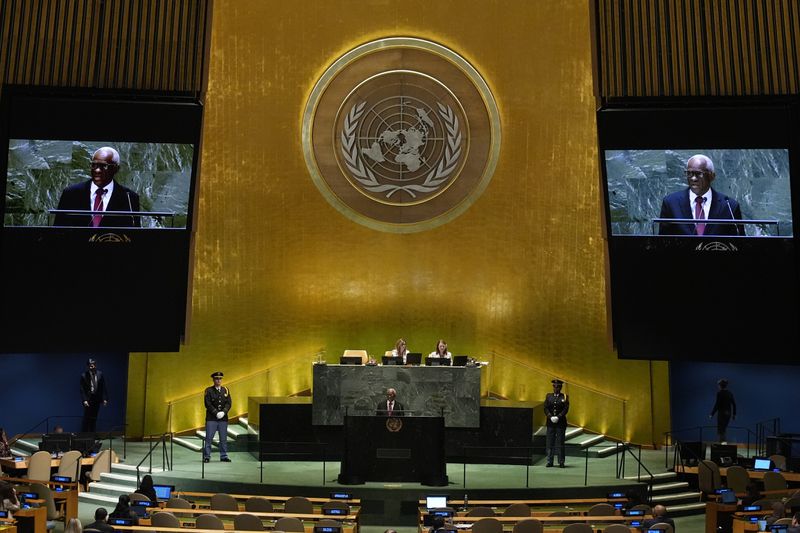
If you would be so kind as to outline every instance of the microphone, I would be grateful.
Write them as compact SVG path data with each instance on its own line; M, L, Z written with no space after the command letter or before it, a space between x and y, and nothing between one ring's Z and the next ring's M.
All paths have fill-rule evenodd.
M733 212L728 198L726 198L726 205L729 211L732 220L736 220L736 219ZM740 236L744 234L741 231L743 228L740 229L740 225L735 225L736 230L736 234Z
M130 191L126 191L126 194L129 205L129 211L133 212L131 200L130 195ZM135 220L133 215L131 215L131 225L135 227Z

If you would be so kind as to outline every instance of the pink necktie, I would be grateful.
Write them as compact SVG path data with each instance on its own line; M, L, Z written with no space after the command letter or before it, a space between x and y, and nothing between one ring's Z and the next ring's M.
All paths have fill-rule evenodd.
M393 412L393 402L391 401L389 402L388 403L388 415L391 416Z
M696 207L695 205L695 219L701 220L705 218L703 208L704 197L699 196L695 198ZM698 223L696 226L696 235L703 235L705 228L706 224L702 223Z
M105 189L97 189L95 196L93 207L93 211L102 211L103 204L102 202L102 198L106 191ZM92 221L91 225L98 228L102 219L102 215L95 215L92 217Z

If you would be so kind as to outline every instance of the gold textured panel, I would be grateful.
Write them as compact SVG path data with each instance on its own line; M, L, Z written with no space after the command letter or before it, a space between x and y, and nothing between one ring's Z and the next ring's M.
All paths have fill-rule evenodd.
M166 429L168 401L201 392L213 370L224 370L227 384L271 368L299 368L281 379L288 394L306 389L313 355L323 348L332 362L347 347L381 355L402 335L413 351L431 352L438 337L447 339L451 352L479 356L493 352L582 386L627 400L624 438L649 443L669 426L669 412L664 404L653 414L649 362L617 360L607 339L604 241L602 235L590 30L590 3L586 0L524 2L519 0L262 2L237 0L214 2L189 337L187 345L177 354L137 354L130 359L129 430L147 435ZM493 180L469 210L448 224L414 234L381 233L352 222L327 203L310 179L300 144L303 107L315 82L331 62L359 44L387 36L419 37L441 43L462 55L490 82L503 123L503 146ZM525 374L499 372L490 389L503 389L514 400L543 400L541 383L525 383ZM572 403L572 418L598 430L619 424L612 414L588 417L584 399ZM203 410L198 398L194 414L172 422L175 429L188 427ZM655 375L659 390L666 390L666 364L657 362ZM248 407L234 385L231 389L237 414ZM309 365L285 365L300 360Z

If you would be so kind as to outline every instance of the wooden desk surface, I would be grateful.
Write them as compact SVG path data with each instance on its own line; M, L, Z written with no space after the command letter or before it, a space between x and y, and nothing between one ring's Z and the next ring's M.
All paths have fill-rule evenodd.
M155 531L169 533L186 533L190 532L201 533L219 533L220 530L210 529L200 529L192 527L182 527L178 528L162 527L158 527L150 525L129 526L113 525L114 529L118 531L130 531L134 532ZM358 533L358 526L352 525L343 525L342 529L343 533ZM237 530L230 528L229 529L226 524L225 531L229 533L252 533L252 531ZM306 533L313 533L313 527L305 526Z
M358 513L353 513L346 515L301 514L295 513L273 512L246 512L250 514L263 518L276 519L286 517L295 517L301 520L308 521L314 521L324 519L331 519L339 521L358 521ZM170 508L166 507L164 508L152 508L151 515L160 512L170 512L176 515L187 515L214 514L222 517L227 516L233 517L244 513L241 511L227 511L204 509L190 509Z
M628 501L627 498L618 498L614 499L604 498L573 498L571 499L549 499L527 500L474 500L470 499L468 503L468 507L483 506L507 506L518 503L530 505L563 505L573 503L579 504L580 503L592 504L601 503L624 503ZM465 505L463 500L448 500L448 507L456 507ZM421 498L418 503L424 505L428 502Z
M29 458L24 458L20 461L16 461L11 458L0 458L0 463L4 470L23 470L28 469L29 462ZM81 466L89 466L94 464L94 457L81 457ZM60 458L51 458L51 468L60 466L61 460Z
M17 519L24 518L32 518L34 522L34 533L46 533L47 513L47 509L43 507L33 508L26 509L22 509L13 512L13 516Z
M231 494L229 495L238 500L246 500L253 497L261 497L276 502L286 501L290 499L290 496L277 496L254 494ZM326 503L330 501L340 501L348 504L349 505L360 505L361 500L357 498L345 500L346 499L335 499L320 497L311 497L306 498L313 503ZM210 500L215 493L182 491L176 491L174 494L179 497L187 496L191 498L200 498Z
M697 475L699 466L692 466L676 465L675 470L676 473L684 473ZM788 481L795 482L800 482L800 473L796 472L780 472L783 477ZM752 479L763 479L765 472L763 471L748 470L748 476ZM721 477L726 477L727 473L727 467L719 467Z
M544 516L535 518L541 522L615 522L642 521L652 518L652 515L638 516L634 517L621 515L603 516L567 515L569 516ZM473 523L488 517L453 517L452 520L455 523ZM532 517L489 517L494 518L503 523L515 523Z

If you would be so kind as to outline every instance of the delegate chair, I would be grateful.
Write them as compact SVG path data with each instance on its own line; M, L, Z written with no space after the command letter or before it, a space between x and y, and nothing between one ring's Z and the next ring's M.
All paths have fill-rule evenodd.
M782 518L775 521L772 525L787 525L791 526L793 519L794 518L787 517L786 518Z
M719 468L717 464L708 460L702 460L698 466L698 478L699 488L705 495L714 494L716 490L722 488Z
M273 512L273 505L271 501L266 498L257 496L249 498L245 501L245 511L250 512Z
M737 493L745 493L747 489L747 486L750 482L748 473L742 466L735 465L727 468L727 487Z
M80 469L80 461L82 457L81 451L71 450L63 454L58 468L57 475L62 476L69 477L71 481L75 481L79 479Z
M587 514L589 516L612 516L615 514L615 510L613 506L609 504L605 503L598 503L590 508Z
M325 510L333 509L337 509L342 510L349 515L350 509L348 503L341 501L333 500L324 503L321 507L323 514Z
M234 517L234 530L255 531L264 531L264 526L259 517L248 513L241 513Z
M633 510L643 510L645 515L651 515L652 513L652 509L650 505L646 504L637 504L630 509Z
M222 511L238 511L239 509L236 499L231 495L223 493L219 493L212 495L210 502L210 509Z
M366 364L369 358L366 350L354 350L348 349L343 351L343 357L361 357L362 361L362 364Z
M777 472L770 472L772 471L764 473L763 483L764 487L764 491L779 491L788 489L787 483L785 479L781 473Z
M612 524L607 526L603 529L603 533L631 533L631 529L622 524Z
M778 454L774 454L768 457L772 462L775 468L777 468L783 471L786 471L787 462L785 456Z
M305 533L304 523L299 519L294 517L280 517L275 523L274 529L277 531L281 531L295 533Z
M160 511L161 512L156 512L151 515L151 525L155 527L174 528L180 528L181 526L179 519L175 515L170 512Z
M208 514L202 514L197 516L195 526L198 529L205 529L224 530L224 523L216 515Z
M472 533L503 533L503 526L501 522L495 518L490 518L486 517L488 518L483 518L473 523L472 529Z
M563 529L563 533L594 533L592 527L587 524L583 523L573 523L568 525Z
M488 507L483 506L479 506L471 509L467 512L466 517L494 517L495 515L494 510Z
M543 525L538 519L534 518L528 518L515 523L513 528L512 533L543 533Z
M39 451L30 456L27 476L28 479L46 482L50 480L51 462L51 454L46 451Z
M45 484L35 482L30 485L30 491L38 493L39 499L45 500L45 506L47 510L47 530L55 529L55 521L59 520L64 521L64 515L57 509L51 489Z
M771 508L773 503L777 500L773 499L767 498L764 498L754 501L752 505L756 506L760 506L762 510L766 510Z
M87 482L97 482L101 480L101 475L104 473L111 473L111 466L113 457L111 451L106 449L101 451L95 458L91 470L86 473Z
M509 506L503 511L502 516L505 517L531 517L531 512L530 508L527 504L521 503L517 503Z
M284 504L284 513L301 514L313 514L313 505L311 501L304 497L291 497Z
M317 525L319 526L326 527L336 527L340 528L342 527L342 523L336 520L330 519L321 519L317 521Z
M192 509L192 504L187 500L182 498L176 497L172 497L166 502L166 507L173 509ZM181 518L193 516L191 514L185 513L175 513L175 517L176 516Z
M143 494L134 492L129 494L129 498L131 502L140 501L151 501L149 497Z
M558 517L569 516L570 514L569 512L561 510L557 511L555 511L548 514L547 516L552 517Z

